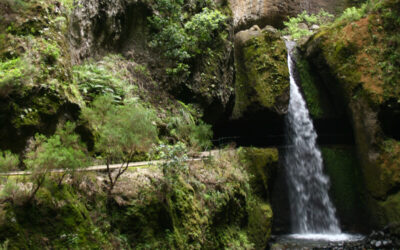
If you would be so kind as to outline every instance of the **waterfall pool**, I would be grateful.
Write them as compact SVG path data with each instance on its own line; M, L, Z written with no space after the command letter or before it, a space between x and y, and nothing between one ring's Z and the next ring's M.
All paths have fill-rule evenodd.
M274 239L270 245L270 249L320 249L336 249L334 248L340 249L357 247L363 245L363 241L365 237L361 235L353 234L339 233L341 234L294 234L284 235L273 237Z
M334 242L343 241L355 241L362 240L364 236L360 235L356 235L350 234L341 233L339 234L292 234L284 236L284 238L298 240L325 241Z

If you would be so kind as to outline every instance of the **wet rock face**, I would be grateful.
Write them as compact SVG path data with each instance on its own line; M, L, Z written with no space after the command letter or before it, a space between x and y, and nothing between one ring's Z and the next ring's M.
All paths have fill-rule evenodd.
M201 106L205 114L203 118L207 123L216 124L221 118L227 116L233 94L233 81L234 77L233 60L233 27L231 20L227 21L227 27L222 31L226 37L223 41L215 42L212 48L212 54L199 56L190 62L191 76L186 81L173 79L165 71L173 62L162 56L162 52L148 45L155 31L151 30L148 18L156 14L153 4L135 0L107 0L103 1L91 0L78 0L71 16L69 36L71 47L71 55L73 63L77 64L88 58L98 58L110 53L118 53L141 64L146 65L155 81L176 98L187 103L195 103ZM227 8L225 5L220 8Z
M248 114L267 111L278 115L282 115L286 113L289 99L289 75L287 67L287 54L284 42L274 28L267 26L262 30L256 25L250 29L242 31L236 34L235 39L235 65L236 63L235 104L232 116L235 119L241 118L245 113Z
M395 53L390 48L392 39L397 37L398 26L390 26L392 20L385 20L385 15L376 16L380 13L375 13L362 19L326 29L315 35L305 44L304 49L305 56L315 70L320 75L321 81L338 102L345 104L348 118L352 124L357 153L364 182L366 206L370 214L369 220L375 226L382 226L388 223L400 221L398 210L400 202L400 172L398 167L400 160L400 147L397 130L393 127L399 123L399 106L393 101L398 99L400 91L398 87L399 78L395 75L380 66L382 62L390 64L392 59L386 55ZM385 1L387 12L397 10L398 1ZM370 53L369 48L375 47L374 38L379 38L380 49ZM383 30L369 27L379 27L382 23L387 24ZM368 56L364 52L368 50ZM368 60L363 59L367 56ZM351 28L357 26L357 29Z
M71 55L73 62L78 63L82 60L89 57L102 55L106 52L115 52L134 57L139 58L144 49L147 45L147 17L151 15L151 10L146 4L136 1L132 1L118 0L114 1L110 0L101 1L89 0L79 0L76 5L71 16L70 31Z
M262 27L266 25L271 25L277 27L281 27L284 20L286 20L288 16L294 16L305 10L309 12L318 12L321 8L333 13L342 8L341 6L344 1L338 0L331 1L327 0L313 0L309 1L299 0L266 0L262 1L254 0L229 0L232 9L235 29L237 31L249 28L253 25L256 24Z

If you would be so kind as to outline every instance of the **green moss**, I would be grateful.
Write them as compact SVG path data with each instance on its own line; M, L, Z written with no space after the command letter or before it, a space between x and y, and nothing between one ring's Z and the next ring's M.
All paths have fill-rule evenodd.
M323 73L330 72L324 76L332 79L326 81L336 98L345 102L352 119L364 183L369 196L368 207L373 215L371 221L375 221L376 225L383 226L390 210L381 209L378 204L387 198L400 183L398 167L399 163L400 148L396 140L384 138L381 125L379 110L388 109L393 114L397 112L391 103L398 102L400 94L398 70L394 70L399 64L399 36L398 29L400 25L398 5L399 0L387 0L383 1L370 1L360 10L353 9L348 11L345 17L335 23L330 27L325 28L308 42L315 55L309 55L314 64L326 64L326 69Z
M400 213L399 215L400 207L400 193L396 193L398 194L391 195L384 201L378 202L378 216L381 224L383 225L400 223Z
M310 67L308 63L304 58L300 58L300 59L296 61L297 70L298 70L301 82L301 86L304 93L307 105L310 113L313 118L327 118L333 114L333 106L329 102L325 92L322 90L321 86L316 84L315 78L313 76L310 71Z
M354 8L350 9L347 14L349 17L340 19L330 26L323 29L312 40L321 42L321 49L327 62L333 73L340 83L345 95L348 99L364 97L373 105L377 106L390 99L397 100L400 92L398 71L394 70L399 61L400 55L399 47L392 42L399 40L399 35L397 31L400 24L398 17L398 0L391 1L387 0L378 3L373 1L370 1L358 9Z
M377 167L369 172L367 172L369 179L369 187L372 193L376 194L377 193L383 196L400 183L400 172L399 168L400 160L400 142L396 140L392 139L386 139L381 142L380 149L380 154L377 163Z
M272 219L273 215L271 207L269 203L262 202L256 198L254 200L250 200L248 209L249 217L248 230L249 238L254 244L256 249L260 249L264 248L267 244L269 238L270 238L272 226Z
M363 201L361 200L362 188L362 179L361 174L358 169L358 162L355 156L354 148L346 147L322 147L321 149L323 157L325 170L331 181L331 187L330 191L335 205L341 218L348 223L357 224L362 218L362 214L366 209L361 205Z
M271 176L278 166L279 162L278 150L275 148L240 148L238 153L240 157L241 162L249 174L249 179L250 191L247 198L247 202L248 224L247 228L249 240L254 244L255 249L261 249L265 247L270 236L272 227L272 217L273 215L272 210L268 201L270 188L268 187Z
M138 175L136 171L129 172L134 176L121 176L122 186L116 188L114 199L108 200L100 187L93 184L90 178L82 182L72 179L72 185L63 185L61 188L50 180L38 191L34 203L27 205L10 205L4 209L0 206L0 242L8 239L12 249L66 248L93 249L105 248L166 249L257 249L265 247L271 231L272 212L269 204L255 194L249 183L249 174L240 166L236 152L230 152L226 155L203 163L197 163L191 167L192 175L182 175L168 182L170 187L166 190L164 180L157 167ZM276 155L271 150L272 158L276 160ZM79 189L77 183L87 188ZM96 173L103 178L102 174Z
M9 226L7 223L0 226L0 231L4 232L3 237L9 239L10 249L38 249L42 247L49 246L56 248L79 248L83 247L96 248L109 245L102 233L91 222L89 213L84 204L79 200L77 195L73 189L69 186L63 186L60 190L56 184L48 183L45 188L41 188L37 194L37 204L15 205L7 208L8 213L12 222Z
M0 13L0 27L6 27L0 30L0 98L6 98L7 105L3 105L0 110L8 124L1 124L6 127L12 127L16 129L18 135L17 141L24 134L28 125L32 131L45 130L50 127L48 122L53 121L62 106L69 103L81 104L79 94L75 91L71 77L71 64L68 38L66 33L68 24L68 11L59 2L53 1L4 1ZM17 4L23 6L16 8ZM68 0L63 2L72 2Z
M275 148L239 148L239 154L242 162L246 168L250 175L250 184L252 188L255 192L263 197L268 197L268 184L271 177L271 173L278 167L279 156L278 155L278 150Z
M235 106L233 112L233 117L238 118L250 108L259 107L273 110L277 103L277 99L286 93L289 87L289 75L287 65L287 54L284 42L276 34L272 34L266 31L260 35L245 42L241 50L239 58L236 58L236 78L235 87L236 95Z

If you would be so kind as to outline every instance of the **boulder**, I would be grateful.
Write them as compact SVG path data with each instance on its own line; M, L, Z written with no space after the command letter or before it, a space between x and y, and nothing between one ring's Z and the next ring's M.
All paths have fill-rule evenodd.
M385 17L375 13L359 20L350 22L342 22L331 27L322 29L307 42L303 51L314 70L320 75L321 83L326 87L337 102L345 106L348 118L352 124L358 157L367 195L366 200L372 223L377 226L382 226L390 222L400 222L400 217L392 211L397 211L398 203L396 198L400 185L400 146L398 133L394 126L400 124L399 107L395 103L400 94L399 81L396 71L388 70L385 65L393 64L392 58L384 55L393 54L396 48L391 41L398 36L398 27ZM385 7L394 11L399 1L387 1ZM377 41L380 49L371 49L377 46Z
M289 99L289 76L287 64L287 54L285 44L273 27L267 27L261 30L256 25L250 29L239 32L235 35L235 61L236 71L235 94L235 102L232 116L235 120L241 118L245 113L270 112L275 114L282 115L286 113Z

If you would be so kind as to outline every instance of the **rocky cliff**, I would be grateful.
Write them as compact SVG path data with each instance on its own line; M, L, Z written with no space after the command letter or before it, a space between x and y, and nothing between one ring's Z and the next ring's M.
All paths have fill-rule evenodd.
M253 25L256 24L263 28L266 25L271 25L275 27L283 27L283 21L285 21L291 16L295 16L304 11L311 13L315 13L322 9L334 13L338 12L344 8L346 2L342 0L333 1L327 0L312 0L308 1L296 0L267 0L263 1L253 0L229 0L233 15L234 25L236 31L249 28Z
M352 17L342 18L329 28L324 29L312 37L304 47L304 53L314 69L314 73L318 71L325 86L335 98L337 102L346 104L347 114L352 123L357 148L357 152L367 193L367 204L375 225L382 225L399 221L399 217L394 211L398 208L399 171L399 138L397 130L399 123L399 106L397 102L399 94L399 79L398 74L394 69L398 63L399 47L397 30L400 24L398 18L398 1L385 1L382 5L370 6L370 14L356 18Z

